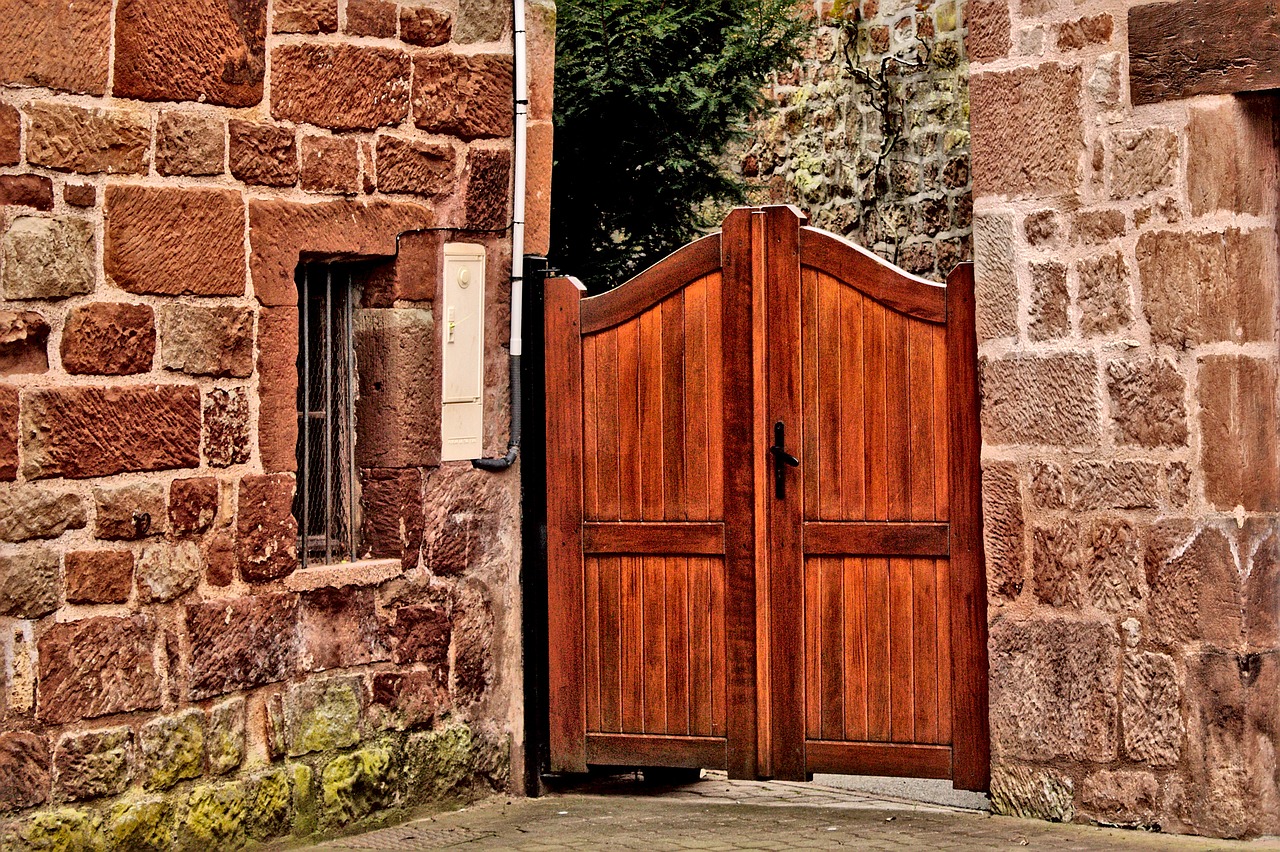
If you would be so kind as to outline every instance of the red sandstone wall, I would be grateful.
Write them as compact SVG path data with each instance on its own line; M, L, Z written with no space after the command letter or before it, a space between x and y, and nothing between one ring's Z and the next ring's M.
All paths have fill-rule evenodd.
M1205 97L1134 108L1129 98L1125 3L1050 0L974 0L968 6L975 231L982 369L985 515L991 625L992 803L1005 812L1228 836L1280 832L1280 564L1277 381L1276 152L1271 97Z
M482 241L488 246L486 450L505 452L512 153L511 6L482 0L0 0L0 388L0 846L167 848L180 839L213 847L340 826L384 810L509 785L520 716L517 475L474 472L467 463L439 464L439 332L432 313L444 240ZM358 280L363 541L371 562L298 571L293 517L297 311L293 272L300 257L372 260ZM531 105L528 252L546 251L554 8L529 5Z

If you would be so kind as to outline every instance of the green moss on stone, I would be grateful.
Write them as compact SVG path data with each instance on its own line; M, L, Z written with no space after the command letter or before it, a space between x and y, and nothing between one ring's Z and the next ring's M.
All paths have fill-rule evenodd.
M166 790L182 779L197 778L201 773L204 759L205 723L204 713L196 708L175 716L157 719L143 726L140 739L147 768L145 787L151 790Z
M288 771L281 768L255 779L253 783L253 801L249 817L249 834L257 839L263 840L283 835L289 832L292 807L292 794Z
M960 53L958 43L952 40L938 41L933 51L932 60L935 67L944 70L951 70L956 68L960 60Z
M294 818L293 833L297 836L306 836L315 832L318 827L317 801L312 768L304 763L292 766L293 782L293 800Z
M475 742L470 728L465 725L454 723L440 730L411 735L406 742L405 759L406 793L415 802L440 799L454 794L471 779L475 768Z
M245 702L243 698L235 698L213 708L210 713L209 725L206 740L206 756L209 772L216 774L225 774L237 768L243 760L245 737Z
M307 682L291 688L286 698L285 711L286 732L289 756L294 756L346 747L358 743L360 739L359 724L361 713L362 684L359 678L331 678L323 680Z
M206 852L236 848L245 842L248 797L243 782L231 782L223 785L202 785L195 788L188 801L188 811L181 838L183 847L194 852Z
M114 847L132 852L164 852L172 846L175 834L175 828L172 807L167 801L160 799L148 799L135 802L117 804L111 811L110 832Z
M326 765L322 773L321 783L326 824L342 825L365 816L385 805L391 793L392 755L390 748L370 747L337 757Z
M68 809L61 809L36 815L19 830L18 837L21 849L33 852L99 852L106 849L106 839L102 831L102 819L92 812Z

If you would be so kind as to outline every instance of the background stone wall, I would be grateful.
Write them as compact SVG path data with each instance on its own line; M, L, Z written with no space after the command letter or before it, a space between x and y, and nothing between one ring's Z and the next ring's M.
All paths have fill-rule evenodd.
M808 214L811 224L843 235L912 272L941 281L961 261L971 259L972 206L968 130L968 61L964 39L964 0L865 0L832 4L831 0L814 0L815 29L803 61L786 74L775 75L766 93L770 105L733 156L733 166L752 187L752 203L793 203Z
M0 331L0 848L212 849L381 818L388 810L508 786L519 774L520 708L517 471L493 476L439 460L439 328L433 313L444 240L484 241L488 248L486 450L505 452L512 137L511 6L486 0L0 0ZM294 271L300 259L357 260L358 438L365 562L298 570L291 504L295 486L297 305ZM531 3L530 252L546 251L554 7Z
M1280 832L1280 629L1280 568L1278 564L1276 165L1272 98L1205 97L1133 107L1129 95L1125 4L1092 0L970 0L969 9L975 234L982 383L983 477L991 630L992 800L1002 812L1226 836Z

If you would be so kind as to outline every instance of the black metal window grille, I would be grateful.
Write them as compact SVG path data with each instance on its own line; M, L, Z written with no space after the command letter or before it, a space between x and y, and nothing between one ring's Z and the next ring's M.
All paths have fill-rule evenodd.
M352 277L350 268L339 264L305 263L298 267L296 277L299 299L297 491L293 511L299 527L299 555L303 568L313 561L326 564L356 559L357 545L355 442L355 396L356 380L351 298Z

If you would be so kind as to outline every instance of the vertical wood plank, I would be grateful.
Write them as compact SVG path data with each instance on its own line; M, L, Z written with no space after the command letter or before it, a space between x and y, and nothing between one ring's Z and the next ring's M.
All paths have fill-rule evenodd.
M887 407L886 392L886 309L869 299L864 301L864 389L865 447L866 516L867 520L884 520L888 519L888 450L886 434Z
M933 559L912 559L911 563L913 594L913 656L914 678L913 691L914 725L914 741L922 743L938 743L938 689L936 599L936 569Z
M690 726L689 653L689 639L690 633L688 604L688 559L683 556L673 556L666 559L666 692L667 699L666 730L669 734L688 735Z
M803 573L803 583L804 620L802 627L804 646L803 662L805 675L803 697L805 712L805 736L814 739L821 738L822 715L822 672L823 664L821 640L822 625L820 559L811 557L804 560Z
M640 316L639 353L640 366L639 385L641 512L644 520L661 520L665 518L664 509L663 410L662 406L663 378L662 317L660 309L651 309Z
M641 500L640 416L639 411L639 320L632 320L617 328L618 348L618 420L619 516L625 520L638 520L642 517Z
M619 421L618 342L618 329L611 329L597 335L596 352L596 393L598 417L597 430L598 461L597 468L597 503L596 516L603 520L620 520Z
M690 734L708 737L712 734L712 662L713 656L711 622L713 616L711 604L711 573L708 559L704 557L690 557L688 561L689 577L688 591L690 660L689 674L690 694Z
M887 311L885 327L886 359L886 421L885 432L887 447L886 467L889 520L907 520L910 512L911 461L910 454L910 379L909 340L907 332L908 319L893 311Z
M587 336L582 339L583 383L583 513L584 519L598 519L597 482L598 457L597 428L599 417L596 394L596 336Z
M825 274L818 277L818 360L817 417L819 451L816 471L810 470L810 477L817 478L819 503L815 510L806 508L806 516L834 520L844 520L843 476L845 443L841 434L844 421L842 412L843 366L842 349L845 330L842 325L841 292L845 287Z
M706 278L706 342L707 374L706 396L708 487L707 505L709 519L725 519L725 458L724 433L729 412L726 406L724 386L726 382L722 333L724 327L722 273L714 273ZM750 373L732 376L734 397L745 395L750 403ZM741 349L746 347L744 341L735 341ZM747 358L752 353L748 347ZM750 318L748 305L748 323Z
M910 559L889 558L890 681L891 739L895 742L912 742L914 738L914 693L913 586Z
M800 387L800 400L804 432L788 435L792 453L802 458L798 479L802 486L803 504L801 517L816 519L820 517L821 445L822 434L819 425L820 412L819 371L821 362L819 334L821 321L819 308L818 273L810 268L800 267L800 325L798 336L801 350L799 364L803 372ZM785 334L787 329L770 327L770 333Z
M684 374L685 352L684 303L683 291L679 291L665 299L661 306L662 340L662 399L663 517L669 520L685 520L689 518L686 500L686 457L688 438L685 427L685 378Z
M891 718L890 659L889 588L889 560L882 558L867 558L865 562L866 571L868 676L867 681L868 723L868 739L874 741L889 741L892 731Z
M601 713L601 650L600 646L601 628L599 601L600 593L600 559L589 556L585 558L584 608L585 656L586 728L589 732L602 730Z
M940 743L952 743L952 660L950 620L950 576L948 559L939 559L935 561L936 579L936 621L938 626L937 639L938 696L938 737Z
M909 397L910 475L910 520L933 521L935 514L935 492L937 479L945 477L945 472L935 468L933 456L934 436L933 412L934 408L932 335L932 327L922 322L911 320L908 324Z
M866 519L866 483L863 369L864 342L863 337L863 297L851 287L840 287L841 347L841 424L839 436L842 452L840 468L842 475L843 518L853 520Z
M819 560L820 605L821 619L820 655L821 659L821 719L820 734L823 739L837 740L845 738L844 721L844 684L845 680L844 659L844 619L843 560L839 558L824 558Z
M659 556L642 557L643 615L644 732L655 734L667 733L667 704L666 695L667 675L666 652L666 558Z
M557 499L548 501L547 518L548 641L549 645L548 688L550 701L549 742L553 771L578 772L586 771L586 711L584 690L583 561L581 543L582 509L582 351L579 331L581 284L564 278L545 281L546 398L560 401L546 409L548 444L547 487Z
M623 669L622 648L622 626L620 602L621 590L621 560L616 555L600 559L600 591L599 600L600 622L600 680L601 730L608 732L622 732L621 698L622 694L621 682Z
M728 737L729 758L741 761L754 758L753 750L735 754L734 745L742 734L741 729L747 720L739 718L743 708L738 700L742 685L732 681L733 670L725 663L734 659L729 645L733 640L733 630L735 626L727 613L727 608L733 596L726 588L726 575L721 566L712 562L710 579L712 662L712 735ZM734 709L731 715L729 706Z
M949 440L948 407L949 393L947 377L946 348L946 326L934 326L932 343L934 388L934 422L935 520L944 521L949 518ZM939 590L945 591L945 586L939 586Z
M687 518L694 520L704 520L710 517L710 488L708 460L711 452L710 440L708 434L708 388L707 384L708 360L706 341L707 309L706 305L707 285L705 277L689 285L685 290L684 307L685 342L684 365L685 388L684 401L685 434L684 441L686 464Z
M867 685L866 586L864 560L859 557L848 557L843 560L844 578L844 651L845 695L844 702L845 716L844 725L846 738L856 741L868 740L867 699Z
M622 635L624 640L621 645L622 670L621 677L621 701L622 731L632 733L644 733L645 692L644 685L644 646L643 569L642 558L638 556L622 556L621 560L622 582L621 593Z

